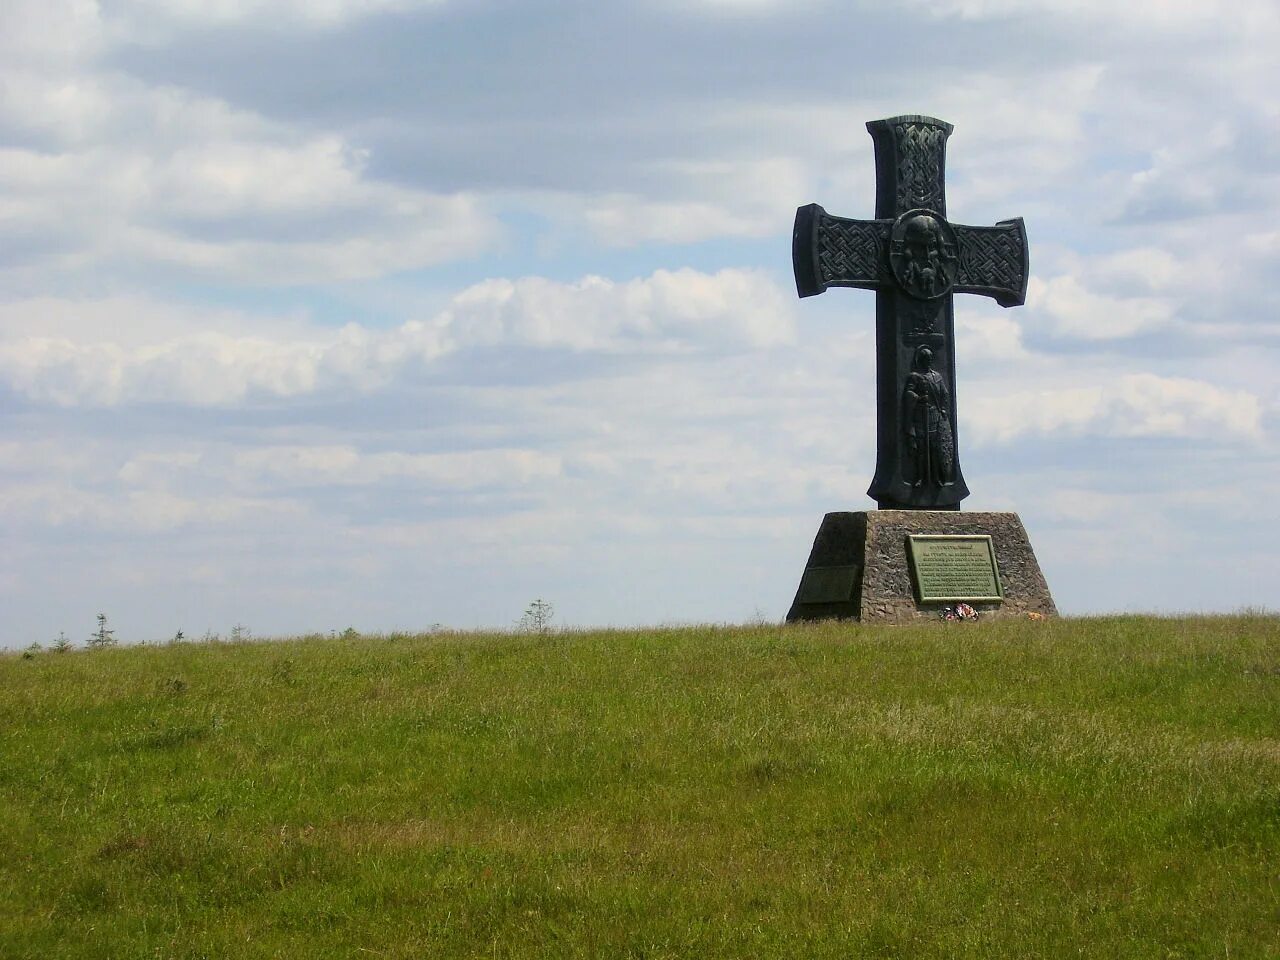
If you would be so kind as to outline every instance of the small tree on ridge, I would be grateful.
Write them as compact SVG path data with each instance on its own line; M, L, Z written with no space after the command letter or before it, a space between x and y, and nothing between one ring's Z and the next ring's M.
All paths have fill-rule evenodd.
M107 628L107 616L103 613L99 613L97 617L98 629L89 637L88 646L93 647L103 647L113 645L116 643L114 636L115 631Z
M517 625L521 631L545 635L551 631L551 622L554 616L554 609L551 603L538 598L529 605Z

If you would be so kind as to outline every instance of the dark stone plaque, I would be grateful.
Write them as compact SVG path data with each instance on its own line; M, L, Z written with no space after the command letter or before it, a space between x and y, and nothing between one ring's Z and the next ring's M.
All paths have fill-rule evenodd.
M910 534L906 538L917 599L920 603L947 602L999 603L1004 598L991 536L982 535L920 535Z
M795 602L800 604L833 603L847 602L851 600L860 566L856 565L844 565L842 566L812 567L806 570L798 590Z

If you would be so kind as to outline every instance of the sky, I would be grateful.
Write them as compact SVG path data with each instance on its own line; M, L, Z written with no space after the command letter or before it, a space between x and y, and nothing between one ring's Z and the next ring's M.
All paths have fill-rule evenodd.
M874 508L865 494L875 461L874 294L840 289L799 301L790 272L790 230L796 207L816 201L838 216L871 218L876 194L868 120L916 112L954 123L947 154L948 217L972 225L1023 216L1032 252L1027 304L1007 310L980 296L956 296L958 446L973 509L1019 512L1062 613L1227 611L1278 605L1280 573L1280 10L1273 0L1077 0L633 0L4 0L0 23L0 647L89 637L100 611L127 642L245 630L255 635L512 626L535 597L553 603L556 623L571 627L779 620L787 611L823 513Z

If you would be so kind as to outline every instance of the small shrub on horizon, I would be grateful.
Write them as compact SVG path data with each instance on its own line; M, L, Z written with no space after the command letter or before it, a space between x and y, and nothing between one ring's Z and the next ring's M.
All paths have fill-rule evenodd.
M88 646L92 648L99 648L113 645L117 642L114 636L115 631L107 628L107 617L105 613L98 613L97 618L98 628L91 636L88 642Z
M554 608L552 604L539 597L530 604L517 624L517 628L522 632L532 633L545 636L552 631L551 622L554 616Z
M66 637L65 632L60 631L58 636L50 647L50 651L58 653L66 653L73 649L73 643Z

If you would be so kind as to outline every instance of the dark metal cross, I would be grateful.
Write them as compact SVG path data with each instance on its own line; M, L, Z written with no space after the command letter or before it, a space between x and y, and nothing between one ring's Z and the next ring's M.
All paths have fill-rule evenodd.
M875 221L831 217L817 203L798 208L793 237L793 264L799 296L813 296L834 285L870 289L877 292L877 467L868 493L881 509L957 509L968 492L958 461L955 386L953 292L986 294L1006 308L1024 303L1028 276L1028 249L1022 218L1001 221L995 227L972 227L947 222L944 189L945 146L953 125L930 117L907 115L866 123L875 147L877 190Z

